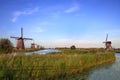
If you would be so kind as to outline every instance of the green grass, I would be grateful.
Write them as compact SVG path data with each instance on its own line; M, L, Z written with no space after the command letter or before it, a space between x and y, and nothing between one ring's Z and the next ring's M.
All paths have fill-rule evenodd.
M89 53L87 51L77 50L61 50L61 52L53 54L39 55L40 54L27 55L21 54L14 56L13 55L5 54L0 55L0 79L7 80L17 80L15 79L24 80L29 80L33 79L44 80L52 80L56 79L60 77L63 77L67 75L70 75L78 73L78 72L81 73L87 70L92 67L105 63L114 61L115 59L115 55L111 52L98 52L92 53L94 52Z
M116 53L120 53L120 48L116 49L115 50Z

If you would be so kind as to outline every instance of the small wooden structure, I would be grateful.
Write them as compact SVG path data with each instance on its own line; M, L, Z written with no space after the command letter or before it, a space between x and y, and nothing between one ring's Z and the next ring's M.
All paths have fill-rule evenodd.
M13 38L17 39L17 44L16 48L19 49L25 49L24 40L34 40L31 38L23 38L23 28L21 28L21 37L14 37L12 36L9 38Z
M33 49L37 48L34 46L38 44L32 43L31 43L31 48Z
M37 45L37 49L41 48L40 47L40 45Z
M31 48L33 49L37 48L38 50L40 47L40 45L33 43L31 43Z
M106 41L102 43L105 43L105 49L109 51L110 50L112 49L112 45L111 47L112 42L110 41L108 41L108 35L107 33L106 40Z

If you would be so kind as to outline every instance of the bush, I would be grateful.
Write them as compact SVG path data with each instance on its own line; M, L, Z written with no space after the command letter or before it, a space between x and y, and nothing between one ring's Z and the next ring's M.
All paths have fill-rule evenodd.
M10 40L8 39L0 39L0 52L3 53L11 53L13 49L13 46Z
M76 49L75 45L73 45L70 47L72 50Z

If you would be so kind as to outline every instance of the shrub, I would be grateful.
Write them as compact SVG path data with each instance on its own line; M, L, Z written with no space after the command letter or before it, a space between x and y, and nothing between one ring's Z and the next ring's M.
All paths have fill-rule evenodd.
M75 45L73 45L70 47L72 50L76 49Z
M3 53L11 53L13 49L13 46L10 40L8 39L0 39L0 52Z

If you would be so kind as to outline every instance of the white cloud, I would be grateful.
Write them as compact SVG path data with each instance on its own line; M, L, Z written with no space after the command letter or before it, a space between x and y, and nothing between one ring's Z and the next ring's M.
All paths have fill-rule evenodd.
M37 8L33 8L27 9L23 11L15 11L13 14L14 17L12 18L12 22L16 22L16 21L18 18L19 17L22 15L30 15L34 13L39 11L39 7L35 7Z
M11 21L13 22L16 22L17 18L17 16L14 17L14 19L13 17Z
M76 11L79 10L79 4L78 6L77 4L69 8L64 11L66 13L71 13Z

